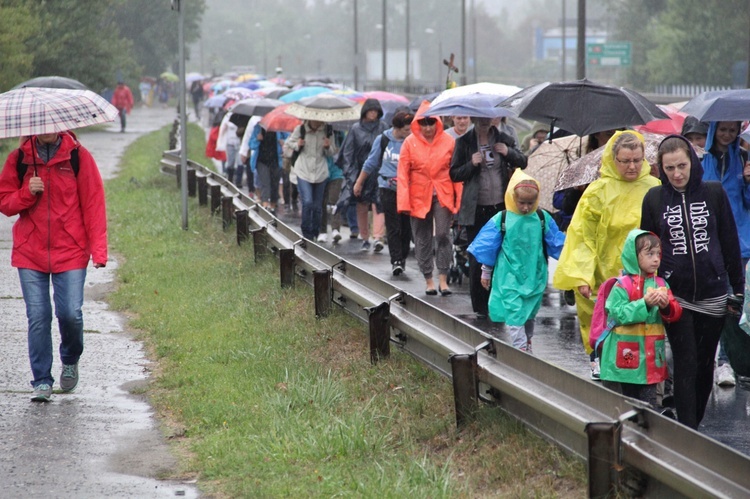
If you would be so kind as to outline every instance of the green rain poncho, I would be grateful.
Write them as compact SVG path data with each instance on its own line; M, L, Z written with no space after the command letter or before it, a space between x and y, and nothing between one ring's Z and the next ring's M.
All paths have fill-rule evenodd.
M501 322L515 326L523 325L528 320L534 318L540 307L548 278L548 268L543 249L544 245L548 255L554 258L559 257L566 235L559 231L555 222L546 212L542 212L545 219L545 230L543 236L540 218L537 213L538 199L531 212L525 215L521 214L513 198L514 188L521 182L535 184L539 189L539 183L521 170L517 169L511 178L505 194L505 203L507 210L505 223L507 232L503 235L500 228L502 212L494 216L481 230L467 250L482 264L494 268L490 296L488 306L490 319L495 322Z
M620 257L625 240L629 231L640 226L642 200L649 189L660 184L659 180L650 175L651 167L644 158L638 178L633 181L627 181L620 175L614 160L613 147L619 136L626 133L635 134L643 144L643 137L635 131L618 131L608 142L602 157L601 177L588 186L580 200L567 231L567 237L553 280L554 287L564 290L575 290L577 312L580 325L582 340L587 353L591 352L588 338L596 291L605 280L618 274L622 266ZM590 299L585 298L578 292L577 287L589 285L592 291Z

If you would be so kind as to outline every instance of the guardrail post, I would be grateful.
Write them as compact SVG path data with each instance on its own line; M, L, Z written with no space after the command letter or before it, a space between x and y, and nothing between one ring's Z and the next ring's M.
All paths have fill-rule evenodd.
M201 176L197 178L198 188L198 198L200 206L204 206L208 204L208 177Z
M372 364L376 364L381 359L389 358L390 352L390 334L389 329L390 325L389 321L390 317L390 302L384 302L376 306L365 308L365 310L368 314L369 336L370 342L370 359Z
M294 274L294 268L295 264L294 261L295 253L294 248L287 249L283 248L279 250L280 270L280 275L281 287L284 288L293 287L295 275Z
M617 481L617 471L619 460L619 454L620 426L619 422L606 422L602 423L588 423L584 429L588 437L588 472L589 498L595 498L614 497Z
M222 196L221 200L222 216L222 226L225 231L230 227L232 222L233 208L233 196Z
M262 256L263 257L266 253L265 242L266 242L265 233L266 229L264 227L251 231L252 235L254 250L254 260L256 264Z
M236 230L237 236L237 241L238 245L240 245L249 238L249 217L248 210L237 210L235 214L237 226Z
M187 172L188 190L188 196L192 197L196 197L196 170L192 168L188 168Z
M327 269L313 271L313 278L315 302L315 314L317 318L322 318L330 315L331 307L332 290L331 277L331 271Z
M450 357L451 365L457 427L460 428L473 419L478 406L477 353L471 354L457 354Z
M210 188L210 192L211 202L210 207L212 216L220 209L221 205L221 185L212 185Z

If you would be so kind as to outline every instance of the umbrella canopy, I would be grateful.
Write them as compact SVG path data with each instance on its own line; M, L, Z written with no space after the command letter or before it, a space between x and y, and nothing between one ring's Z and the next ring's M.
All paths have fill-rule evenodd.
M436 97L440 95L441 92L435 92L431 93L420 95L411 100L408 105L411 110L415 112L418 110L424 100L426 100L429 102L433 102Z
M256 116L263 116L284 103L280 100L265 98L249 98L234 103L228 110L235 115Z
M636 92L625 88L599 84L584 79L582 80L554 83L547 82L528 87L502 102L499 106L511 109L522 118L548 123L580 136L586 135L600 131L616 129L642 124L658 119L668 119L667 115L654 104Z
M241 100L250 98L254 97L253 91L248 89L239 87L234 87L236 88L231 88L222 93L225 98L235 100Z
M13 89L28 87L53 88L88 90L88 88L82 83L74 79L57 76L43 76L30 79L13 87Z
M269 87L266 89L262 89L258 92L266 97L274 99L279 99L283 96L291 92L291 89L283 87Z
M191 72L186 74L185 78L186 84L190 85L191 84L195 81L200 81L206 79L206 77L200 73L196 72Z
M114 121L119 115L118 110L103 98L90 90L53 89L28 87L13 90L0 94L0 138L14 137L55 133L87 126Z
M302 120L286 113L291 103L287 103L276 108L261 118L260 124L262 128L268 131L279 132L284 132L291 133L297 125L302 124Z
M362 94L365 99L372 98L382 102L383 101L392 101L399 102L405 105L408 105L409 99L402 95L390 92L382 91L369 91Z
M163 80L174 82L178 82L179 81L179 77L173 73L168 71L164 71L159 77Z
M561 172L554 189L555 191L589 184L599 178L602 158L606 145L604 145L572 162L565 168ZM644 149L645 157L652 167L652 174L658 177L658 167L656 164L658 148L665 135L649 133L643 133L645 145ZM702 148L694 147L699 157L702 157L705 152Z
M207 99L204 103L204 107L215 108L219 108L223 106L227 100L227 97L223 94L219 94L211 97Z
M489 96L502 97L503 100L517 93L522 90L520 87L486 82L481 82L473 84L466 85L442 91L432 102L435 106L444 100L449 98L474 94L481 94Z
M308 87L302 87L298 89L292 91L279 98L281 100L286 103L293 102L297 101L301 99L314 96L323 93L327 93L332 92L332 89L326 87L316 86L310 86Z
M664 135L677 134L681 134L684 121L687 115L668 105L658 105L658 107L668 115L670 119L656 120L652 121L644 125L636 126L633 128L640 133L650 133Z
M429 108L424 114L426 116L464 116L488 118L492 118L506 116L512 116L513 112L509 109L495 107L506 98L505 97L482 94L475 93L475 94L460 95L444 99L438 103L436 98L431 104Z
M309 120L320 121L328 123L353 120L358 120L360 117L360 105L351 100L341 96L324 94L311 97L305 98L293 103L289 107L286 112L291 115L304 120Z
M581 151L585 151L588 141L588 137L568 136L549 141L545 141L536 148L529 157L527 167L524 171L540 182L540 207L552 212L556 211L552 204L558 178L560 174L568 165L581 156Z
M733 89L731 90L726 90L703 92L686 103L680 110L683 113L694 116L702 121L741 121L750 119L750 89Z

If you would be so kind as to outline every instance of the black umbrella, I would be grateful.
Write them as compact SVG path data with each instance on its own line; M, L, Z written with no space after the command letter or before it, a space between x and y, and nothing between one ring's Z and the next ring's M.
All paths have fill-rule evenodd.
M265 95L266 98L277 99L291 92L292 90L288 88L278 88L280 89L276 89L269 92Z
M79 90L88 90L88 88L82 83L76 80L69 78L57 76L41 76L26 81L15 86L14 89L29 87L48 88L55 88Z
M284 103L279 100L267 98L251 98L238 101L228 108L229 111L236 115L255 116L263 116Z
M415 112L417 111L424 100L431 102L438 96L442 93L440 92L431 92L433 93L423 94L416 97L410 101L409 105L408 105L411 110Z
M584 79L575 81L537 84L526 88L502 102L497 106L510 109L522 118L539 121L564 129L580 136L607 130L618 129L634 125L644 124L657 119L668 119L667 115L653 103L635 91L626 88L599 84Z
M702 121L741 121L750 118L750 89L733 89L729 90L724 90L703 92L692 99L683 106L679 111L695 117Z

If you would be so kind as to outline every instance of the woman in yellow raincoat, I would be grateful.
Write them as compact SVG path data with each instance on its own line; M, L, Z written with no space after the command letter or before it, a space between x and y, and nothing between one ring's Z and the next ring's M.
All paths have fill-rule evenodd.
M591 355L592 379L599 379L599 365L589 345L589 331L594 305L594 300L599 287L606 279L617 275L622 267L621 256L623 246L629 231L639 227L643 197L649 189L660 184L659 180L650 175L651 167L645 159L643 137L635 131L617 131L608 142L602 157L601 177L588 186L579 203L569 226L565 244L553 280L553 286L562 290L574 289L582 340L587 353Z

